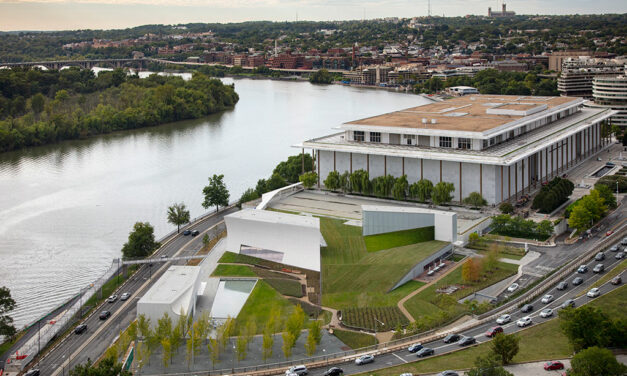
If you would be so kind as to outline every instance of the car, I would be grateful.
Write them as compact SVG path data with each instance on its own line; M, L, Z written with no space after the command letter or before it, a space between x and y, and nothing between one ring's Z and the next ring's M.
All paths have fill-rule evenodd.
M596 297L600 295L600 291L599 288L595 288L597 287L590 289L586 295L590 298L592 298Z
M285 371L286 376L295 375L301 376L306 375L308 374L308 370L306 366L304 365L297 365L291 367Z
M438 376L458 376L460 375L456 372L451 370L447 370L438 374Z
M505 324L511 321L511 316L508 314L504 314L500 316L499 316L496 321L497 324Z
M575 305L575 301L572 299L568 299L562 303L561 308L573 307L574 309Z
M578 273L582 274L587 273L588 269L587 265L582 265L577 269L577 273Z
M449 343L453 343L459 341L459 339L462 337L458 334L450 334L446 336L443 341L448 344Z
M403 373L398 376L413 376L413 374L411 373Z
M499 333L503 333L503 328L500 326L496 326L491 328L486 331L485 336L490 338L493 337Z
M111 295L108 299L107 297L107 302L109 303L113 303L117 301L118 297L118 296L114 294L115 295Z
M508 287L507 291L509 292L513 292L519 288L519 284L515 283L514 283Z
M199 235L199 231L198 230L194 230L191 232L191 236L195 236Z
M626 237L621 240L621 245L627 245L627 237Z
M78 335L79 335L86 331L87 329L87 325L85 324L80 324L74 329L74 333Z
M577 277L572 280L572 284L575 286L579 285L583 283L583 278L579 277Z
M358 365L368 364L369 363L374 362L374 356L369 354L367 355L363 355L359 357L355 360L355 364Z
M554 299L554 296L550 294L546 294L541 300L541 301L543 304L547 304L551 303Z
M167 259L168 257L168 255L161 255L160 258L163 259Z
M600 273L604 271L604 265L602 264L597 264L593 269L593 273Z
M188 230L184 230L183 235L186 236L190 235L191 234L191 230L187 229Z
M564 365L562 362L558 361L549 361L544 364L544 370L559 370L564 369Z
M38 369L32 369L30 370L23 375L25 376L39 376L40 374L40 370Z
M120 296L120 300L123 301L125 301L129 299L131 295L130 293L126 292L124 293Z
M343 370L341 368L337 367L333 367L329 369L324 373L324 376L338 376L343 374Z
M619 252L615 255L615 259L619 259L619 260L624 258L624 254L625 256L624 252Z
M540 312L540 317L545 318L549 317L553 315L553 310L550 308L546 308Z
M527 313L532 311L533 309L533 305L529 304L526 304L522 307L521 312L523 313Z
M424 357L429 356L434 354L435 350L431 348L428 348L424 347L416 353L416 356L419 357Z
M597 261L603 261L605 258L605 254L602 252L600 252L596 254L594 258L596 262Z
M621 276L617 276L615 277L611 280L611 284L614 285L618 285L622 283L622 279Z
M618 245L613 245L615 246L612 246L609 250L612 252L617 252L619 249Z
M607 237L611 236L614 232L615 231L610 230L606 232L606 237Z
M414 353L418 351L423 348L423 345L420 343L417 343L413 344L408 347L408 351L411 353Z
M111 315L111 312L106 310L104 311L102 311L99 315L100 320L104 320L108 319Z
M568 283L564 281L563 281L559 283L556 288L561 291L561 290L565 290L568 286Z
M471 345L476 343L476 339L474 337L468 336L464 336L459 340L458 345L464 347L462 346L466 346Z
M519 327L525 327L532 324L532 320L530 316L526 316L524 317L523 317L516 322L516 325Z

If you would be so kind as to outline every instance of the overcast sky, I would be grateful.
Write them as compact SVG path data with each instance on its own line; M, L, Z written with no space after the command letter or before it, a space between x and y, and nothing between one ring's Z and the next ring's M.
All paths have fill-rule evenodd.
M367 18L426 16L428 0L151 0L0 0L0 30L38 30L103 29L122 28L148 24L170 24L194 22L231 22L255 20L290 21L299 20L342 20ZM627 0L511 0L507 2L508 9L521 14L566 14L627 13ZM431 0L432 15L461 16L468 14L480 15L487 14L487 7L500 8L500 3L495 0Z

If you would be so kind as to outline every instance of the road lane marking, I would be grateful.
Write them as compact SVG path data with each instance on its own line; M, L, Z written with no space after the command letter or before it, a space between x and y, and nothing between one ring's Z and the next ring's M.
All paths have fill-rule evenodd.
M407 363L408 363L408 361L404 359L395 353L392 353L392 355L393 355L397 358L401 360L402 362Z

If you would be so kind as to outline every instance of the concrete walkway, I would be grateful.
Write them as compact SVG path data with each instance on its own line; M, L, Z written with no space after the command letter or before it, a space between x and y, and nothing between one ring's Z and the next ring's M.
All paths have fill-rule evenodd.
M415 321L414 317L410 314L408 310L404 307L404 303L411 298L425 289L429 287L434 283L438 281L453 271L462 266L461 259L456 266L448 270L429 283L424 285L402 298L397 304L398 307L405 316L411 322Z

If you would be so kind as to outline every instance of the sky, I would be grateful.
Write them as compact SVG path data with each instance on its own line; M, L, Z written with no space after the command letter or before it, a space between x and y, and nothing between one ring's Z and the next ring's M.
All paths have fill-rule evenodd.
M281 21L310 20L315 21L365 19L388 17L410 17L427 15L427 0L0 0L0 31L29 30L116 29L148 24L173 24L195 22L233 22L259 20ZM507 8L521 14L578 14L627 13L627 0L507 0ZM495 9L501 8L499 0L431 0L432 14L442 16L485 15L489 6Z

